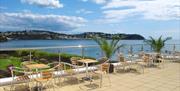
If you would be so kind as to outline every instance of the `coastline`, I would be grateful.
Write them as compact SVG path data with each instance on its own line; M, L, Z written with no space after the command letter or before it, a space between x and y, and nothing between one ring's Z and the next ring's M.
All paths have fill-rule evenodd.
M54 32L46 31L32 30L28 30L30 31L12 31L4 32L0 32L0 41L1 39L6 41L15 40L83 40L81 39L86 40L90 40L95 36L107 39L111 39L115 38L119 39L119 38L123 40L142 40L146 39L141 35L137 34L120 34L122 33L112 34L100 32L86 32L78 34L67 34Z

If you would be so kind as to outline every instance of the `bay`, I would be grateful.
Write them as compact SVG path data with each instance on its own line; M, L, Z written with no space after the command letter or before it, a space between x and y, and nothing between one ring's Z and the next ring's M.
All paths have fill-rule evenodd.
M42 51L45 51L57 53L60 51L60 52L73 54L82 55L82 48L79 48L78 46L80 45L83 46L93 45L97 45L97 43L95 41L91 40L13 40L11 41L6 42L2 42L0 43L0 47L1 49L8 48L21 48L38 47L46 47L63 46L77 46L77 47L78 48L74 48L56 49L48 49ZM124 44L125 46L119 50L121 51L119 52L123 52L124 54L128 54L129 49L130 51L130 46L134 47L133 48L133 52L136 53L142 50L142 44L143 46L144 51L148 52L152 51L150 46L146 44L143 40L122 40L118 43L120 44ZM89 56L93 57L98 58L101 56L102 56L102 52L101 52L99 47L98 46L96 47L92 47L84 48L84 56ZM176 51L180 51L180 41L176 40L171 40L167 41L165 48L164 47L163 51L167 50L169 51L173 51L174 43L176 46Z

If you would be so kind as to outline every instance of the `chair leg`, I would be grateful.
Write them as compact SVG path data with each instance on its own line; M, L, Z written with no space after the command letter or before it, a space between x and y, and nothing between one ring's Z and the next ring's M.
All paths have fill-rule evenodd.
M126 72L125 66L123 66L123 71Z
M38 83L39 87L38 85L38 91L42 91L42 87L41 83Z
M113 73L117 73L117 67L115 68L114 69Z
M110 87L111 85L111 80L109 74L107 74L107 75L109 82Z
M165 68L165 61L163 61L163 68Z
M13 91L14 86L11 86L10 89L10 91Z
M145 71L145 66L142 65L143 73L144 75Z
M30 84L30 82L28 82L27 85L29 89L29 91L32 91Z
M80 80L81 79L77 78L78 86L80 84Z
M102 82L103 78L101 73L100 78L100 83L99 87L101 88L102 86Z
M38 85L38 91L42 91L44 86L43 87L43 83L39 82L38 83L39 87Z
M40 91L39 84L40 83L36 82L37 90Z
M49 82L52 84L53 84L53 91L55 91L55 86L54 81Z
M62 78L58 77L58 80L60 87L62 86L61 79Z
M11 82L10 89L10 91L14 91L13 90L15 87L13 83L14 82Z
M142 73L144 74L144 65L139 65L140 69L142 69Z

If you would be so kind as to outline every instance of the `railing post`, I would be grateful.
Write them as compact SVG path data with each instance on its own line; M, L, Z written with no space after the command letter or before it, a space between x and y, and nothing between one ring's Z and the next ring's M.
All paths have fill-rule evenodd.
M118 55L120 52L120 48L118 48Z
M31 49L30 51L30 55L29 53L30 59L30 63L32 59L31 58L32 54L31 53Z
M173 52L177 51L176 50L176 45L174 43L173 48Z
M105 57L105 55L102 49L100 49L101 53L101 57Z
M84 57L84 47L81 45L77 46L80 48L81 48L81 55L83 59Z
M84 60L84 47L82 47L81 50L82 57Z
M60 52L61 49L59 49L58 54L58 60L60 64L61 60L61 56L60 54L61 50Z
M150 50L152 53L153 49L152 46L149 47L151 48Z
M141 47L141 51L144 51L144 45L142 43Z
M131 44L130 46L129 52L132 56L133 52L133 48Z

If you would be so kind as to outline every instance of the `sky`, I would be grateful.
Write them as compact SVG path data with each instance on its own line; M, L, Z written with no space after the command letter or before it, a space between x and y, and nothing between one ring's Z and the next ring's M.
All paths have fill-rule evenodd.
M86 32L96 32L113 33L111 34L117 33L136 34L140 34L146 38L150 36L157 38L162 35L164 37L171 37L174 39L180 39L180 4L179 0L0 0L0 31L14 31L36 29L41 30L45 30L62 33L74 34Z

